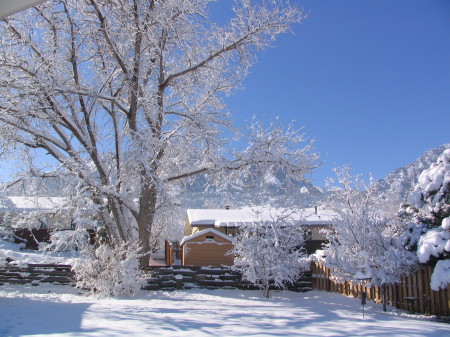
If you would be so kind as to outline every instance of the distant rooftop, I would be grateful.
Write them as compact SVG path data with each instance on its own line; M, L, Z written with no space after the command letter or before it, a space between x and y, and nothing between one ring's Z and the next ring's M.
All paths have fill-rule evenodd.
M238 227L246 223L271 220L277 220L284 217L286 222L291 222L307 225L326 225L335 223L338 216L334 211L318 208L316 214L316 208L305 208L294 211L290 209L286 208L245 207L237 209L188 209L187 214L188 220L191 226L200 226L213 225L216 227Z
M20 211L27 210L50 210L54 208L62 205L67 202L67 198L59 197L37 197L15 196L9 196L5 197L0 197L0 210L16 210Z

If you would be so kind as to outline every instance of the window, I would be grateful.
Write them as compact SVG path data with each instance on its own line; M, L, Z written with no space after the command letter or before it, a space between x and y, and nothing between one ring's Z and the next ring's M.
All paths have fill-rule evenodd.
M214 240L214 236L210 235L208 236L207 234L206 239Z

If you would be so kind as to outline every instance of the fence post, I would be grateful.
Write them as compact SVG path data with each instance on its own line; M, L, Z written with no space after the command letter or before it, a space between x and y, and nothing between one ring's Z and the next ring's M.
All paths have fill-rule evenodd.
M331 289L330 271L327 267L326 267L324 267L325 269L325 273L326 281L327 291L330 291Z
M433 291L434 295L436 299L435 304L435 315L441 315L439 314L443 311L441 305L441 299L439 295L439 291Z
M440 315L445 316L447 315L448 306L448 302L446 298L446 289L442 289L439 291L439 295L441 302L441 306Z
M403 277L402 278L401 294L400 301L400 309L404 309L403 310L407 309L403 299L405 297L407 297L407 277L405 276Z
M417 276L418 296L418 311L422 313L424 312L424 286L423 281L424 283L423 271L421 267L417 272Z
M316 264L317 283L320 290L323 290L322 285L322 274L320 268L320 264Z
M430 314L434 315L435 313L436 315L436 309L435 300L434 291L430 289L429 291L430 295ZM431 280L431 266L426 266L427 279L427 283L429 284Z
M445 314L446 316L450 316L450 287L448 284L446 291L445 290L446 294L446 305L447 303L446 307L447 309Z
M387 287L387 301L388 305L394 306L393 305L393 285L391 284L390 283Z

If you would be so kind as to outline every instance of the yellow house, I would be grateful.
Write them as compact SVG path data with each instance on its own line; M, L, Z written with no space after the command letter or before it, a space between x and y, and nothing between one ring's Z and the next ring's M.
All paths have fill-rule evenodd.
M227 253L233 248L234 236L242 225L259 221L274 220L281 216L285 217L288 213L288 221L306 228L307 232L307 239L305 243L306 252L310 254L321 248L322 244L326 242L327 238L324 229L328 229L336 223L337 215L334 211L317 208L319 207L302 209L294 212L288 209L249 208L251 207L237 209L188 209L187 214L183 239L181 243L183 265L212 266L233 265L233 256Z
M182 265L214 266L219 267L224 265L229 266L233 264L233 256L227 253L234 247L233 243L235 239L213 228L208 228L201 231L198 231L194 234L184 237L181 243L182 251Z

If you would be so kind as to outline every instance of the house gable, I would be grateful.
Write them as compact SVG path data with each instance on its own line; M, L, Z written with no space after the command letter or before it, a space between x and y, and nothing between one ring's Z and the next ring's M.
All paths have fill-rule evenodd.
M207 228L184 238L181 243L182 253L182 264L185 265L208 266L214 266L233 265L234 260L232 255L228 254L230 250L232 250L234 246L234 240L232 237L228 236L213 228Z
M188 236L185 236L181 242L181 246L182 245L187 242L197 242L195 243L203 242L208 239L209 240L211 239L206 237L207 236L214 236L214 240L218 241L219 242L224 242L229 241L227 242L234 243L234 239L228 235L224 234L217 230L213 228L209 228L205 229Z

